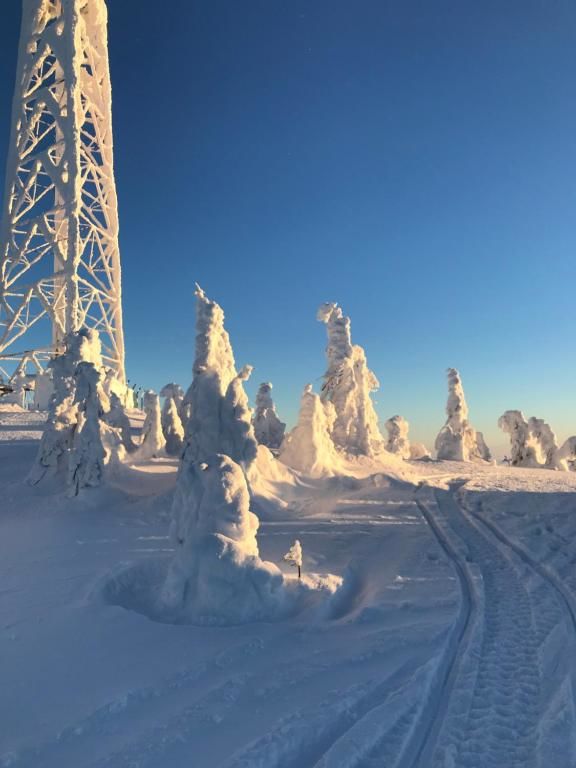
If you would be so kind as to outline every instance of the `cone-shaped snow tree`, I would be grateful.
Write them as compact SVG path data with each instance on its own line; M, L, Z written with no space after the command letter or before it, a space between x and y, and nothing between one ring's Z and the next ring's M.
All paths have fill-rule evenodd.
M106 452L101 431L105 428L102 418L104 412L102 401L102 390L99 391L100 374L93 362L82 362L76 366L75 377L76 382L74 402L78 409L78 423L74 433L68 471L68 485L71 495L77 495L80 489L88 487L99 487L103 481Z
M257 445L251 421L251 413L242 383L249 377L251 369L248 365L237 373L229 336L224 326L224 314L222 308L215 302L207 298L203 290L196 286L196 346L193 370L193 380L186 397L191 407L191 415L187 428L185 452L187 460L201 459L212 454L224 454L247 468L256 457Z
M163 434L166 442L166 452L168 456L180 456L182 452L184 444L184 430L177 407L176 403L173 397L166 397L161 416Z
M268 382L260 384L256 397L256 405L253 417L253 423L255 436L259 444L263 445L273 450L279 449L284 438L286 426L278 417L271 393L272 391L272 384Z
M224 326L224 313L219 305L209 300L201 289L196 287L196 348L192 383L186 396L191 412L174 496L171 535L176 550L161 594L163 605L171 614L202 623L239 623L273 616L283 600L283 576L277 567L260 559L256 538L258 519L250 510L250 495L245 474L256 456L257 446L252 426L251 413L243 386L251 371L250 365L237 372L229 338Z
M327 416L326 409L319 396L312 391L312 387L309 383L305 388L302 396L297 426L286 436L281 448L279 458L284 464L304 473L314 476L330 476L337 472L340 461L329 432L329 420Z
M373 372L368 369L365 352L362 347L351 344L350 318L344 316L340 307L334 303L327 303L322 305L318 311L317 318L327 326L328 343L327 350L328 366L324 379L321 396L323 403L331 403L334 409L334 420L330 431L335 445L350 454L373 456L384 449L384 440L379 430L377 417L370 394L379 388L379 383Z
M445 425L437 436L435 446L438 459L456 461L477 461L490 460L490 455L482 436L478 439L478 434L468 422L468 409L459 372L455 369L451 368L447 370L449 395L446 408L447 420Z
M160 404L158 395L153 390L147 390L144 395L144 405L145 419L143 427L143 435L142 442L138 450L138 459L145 460L163 455L166 443L162 430Z
M130 420L119 396L115 392L111 392L110 397L110 408L108 412L104 414L104 420L109 426L117 429L120 435L123 446L128 453L133 453L137 448L132 438L132 430Z

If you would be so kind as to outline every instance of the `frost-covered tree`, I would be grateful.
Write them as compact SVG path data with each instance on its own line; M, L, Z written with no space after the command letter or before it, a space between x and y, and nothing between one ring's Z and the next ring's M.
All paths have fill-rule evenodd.
M162 411L162 418L161 416L163 434L166 442L166 453L170 456L180 456L182 452L184 444L184 430L174 397L166 397Z
M317 318L327 326L328 344L327 349L328 367L324 377L321 398L324 403L330 402L334 409L334 418L331 430L331 434L334 444L343 450L352 454L372 456L382 451L384 447L384 440L379 430L377 417L370 395L379 388L379 383L373 372L368 369L365 352L361 346L351 344L350 318L343 315L341 308L336 303L325 303L319 308Z
M386 445L386 450L405 459L411 458L411 450L409 438L409 423L401 415L396 415L385 421L385 426L388 432L388 439Z
M426 459L432 457L430 452L423 443L416 442L410 444L410 460L417 460Z
M299 580L301 578L302 558L302 549L301 544L299 540L295 540L293 544L290 548L288 552L284 556L284 560L292 565L297 568L298 576Z
M104 425L102 418L103 414L101 395L99 391L100 374L93 362L82 362L77 365L75 373L76 384L74 402L78 410L78 419L73 439L69 462L67 483L72 495L77 495L81 488L101 486L103 478L106 454L101 434L101 430Z
M162 387L160 391L160 397L165 399L165 401L171 397L174 401L175 405L183 427L185 428L189 414L187 416L184 404L184 392L182 388L178 383L170 382Z
M130 420L123 405L119 396L113 391L110 396L109 409L103 416L104 421L111 427L115 429L119 432L123 446L128 453L133 453L137 448L132 438L132 430Z
M329 432L329 421L326 410L319 396L312 391L312 387L309 383L305 388L301 400L298 423L285 438L280 451L279 458L283 463L297 470L312 476L328 476L336 473L339 466L339 458Z
M222 455L205 456L203 461L195 461L184 455L174 495L172 533L175 551L162 592L162 603L171 614L197 622L231 624L271 617L280 606L283 596L283 577L277 566L260 560L256 536L259 520L250 510L250 496L244 472L237 463Z
M477 433L468 422L468 409L459 372L455 369L451 368L447 370L449 394L446 409L447 419L446 423L436 438L435 446L438 460L467 461L490 460L490 454L482 436Z
M46 474L52 475L60 470L68 472L68 461L75 429L78 421L78 406L75 400L76 379L75 372L78 365L82 362L91 362L98 371L102 365L99 336L96 330L83 328L78 331L68 334L64 340L64 352L53 359L48 365L51 371L53 391L49 406L49 413L36 458L28 479L33 484L40 482Z
M538 454L536 441L531 433L529 424L521 411L515 410L508 410L498 419L498 427L510 436L511 444L511 449L510 462L512 466L525 467L539 467Z
M17 405L24 409L25 404L27 387L29 386L28 380L24 372L18 371L10 381L11 391L2 396L1 402L5 404Z
M533 445L538 463L543 465L548 468L555 468L555 461L558 450L557 438L550 425L542 419L534 417L530 417L528 421L528 428L530 435L532 445Z
M272 391L272 384L268 382L260 384L256 397L255 409L253 417L253 423L256 440L259 444L264 445L272 450L279 449L284 438L286 426L278 417L271 393Z
M573 470L576 466L576 436L572 436L567 439L561 447L557 450L553 460L553 468L563 471L568 471Z
M166 443L162 430L160 404L158 396L153 390L149 390L144 393L144 407L145 419L143 427L143 436L141 444L138 449L138 458L144 460L163 455Z
M201 460L212 454L225 454L247 468L256 456L257 446L251 422L251 412L242 386L251 369L248 365L237 373L229 336L224 326L224 312L216 302L209 300L201 288L196 286L196 344L192 383L186 396L191 408L191 415L187 426L185 452L188 460Z
M50 401L54 392L54 389L52 381L52 374L50 369L37 373L35 377L34 390L34 410L47 411L50 406Z
M252 412L248 404L248 399L244 389L244 382L248 380L252 371L252 366L247 365L233 378L228 387L222 405L222 445L223 453L229 456L244 466L248 466L256 459L258 445L254 433L252 422Z

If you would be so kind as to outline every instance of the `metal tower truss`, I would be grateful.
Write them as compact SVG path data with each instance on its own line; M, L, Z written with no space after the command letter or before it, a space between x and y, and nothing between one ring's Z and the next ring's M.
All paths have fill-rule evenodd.
M58 350L65 334L86 325L100 331L105 364L114 369L119 380L124 380L124 350L121 303L121 272L118 242L118 213L113 167L111 96L107 42L107 10L104 0L23 0L22 23L0 239L0 361L11 360L20 370L30 362L38 368L46 357Z

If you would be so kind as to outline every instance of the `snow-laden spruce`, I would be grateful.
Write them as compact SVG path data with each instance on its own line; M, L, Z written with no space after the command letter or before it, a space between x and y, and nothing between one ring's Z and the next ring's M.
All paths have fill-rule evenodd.
M301 571L303 560L303 556L302 549L300 541L296 539L293 544L288 551L284 556L284 560L292 565L297 568L298 578L301 579Z
M242 385L252 370L249 365L237 372L229 336L224 326L224 314L222 308L215 302L209 299L198 285L195 292L196 300L196 341L192 383L186 396L191 408L191 415L187 426L185 451L187 460L203 460L207 455L224 454L247 468L257 455L257 444L252 425L251 411Z
M438 459L454 461L490 461L491 457L482 435L473 429L468 420L468 409L459 372L453 368L449 368L447 372L449 393L446 408L447 420L436 439L435 446Z
M133 453L137 448L132 438L132 430L130 420L123 405L119 396L116 392L111 392L110 397L110 406L108 411L103 416L106 423L110 426L118 430L123 446L128 453Z
M49 369L37 373L35 377L34 388L34 399L33 406L35 410L46 411L49 409L51 400L54 390L51 370Z
M120 441L119 434L104 423L103 392L101 385L101 373L92 362L82 362L77 365L75 372L75 388L74 403L77 407L78 419L73 438L69 460L67 484L72 495L77 495L80 489L100 486L103 481L107 456L119 457Z
M256 397L253 421L255 436L259 444L267 447L272 450L279 449L284 438L286 426L278 417L272 395L272 385L269 381L260 384Z
M175 400L172 396L167 396L162 409L161 421L163 434L166 442L165 448L168 456L180 456L183 450L185 433Z
M160 404L158 395L152 390L149 390L144 393L144 404L145 419L143 427L143 435L141 444L138 449L138 460L145 460L163 455L166 443L162 429Z
M286 437L282 445L279 456L280 461L290 467L313 477L331 476L337 473L340 464L340 460L330 434L330 418L327 413L327 409L317 394L312 391L312 385L307 384L302 395L298 420L297 424ZM331 412L329 403L328 411Z
M535 417L530 417L528 421L528 428L536 453L536 459L539 464L549 468L555 468L556 462L556 456L558 452L558 445L556 436L551 427L547 422L542 419Z
M410 444L410 460L418 460L427 459L431 458L431 454L427 447L422 443L416 442Z
M160 397L166 399L171 398L174 400L178 414L182 424L185 430L189 414L186 408L184 400L184 392L182 388L178 383L170 382L162 387L160 391Z
M409 422L399 415L395 415L385 422L385 426L388 433L388 439L386 445L386 450L391 453L399 456L402 458L407 459L411 457L411 448L409 438Z
M29 384L26 374L22 371L17 371L10 381L11 391L1 396L0 401L3 404L17 405L21 408L25 408L26 394L26 390Z
M529 424L521 411L517 410L508 410L498 419L498 427L510 436L511 446L510 462L512 466L536 468L540 466L538 459L538 446L530 430Z
M78 420L78 405L74 398L76 385L75 376L76 367L82 362L92 362L97 369L101 364L100 340L96 330L83 328L77 332L69 334L64 338L64 352L53 359L49 364L52 375L53 394L50 401L48 419L40 443L36 459L29 476L29 482L36 484L47 474L51 475L60 470L67 473L69 455L75 430Z
M530 468L542 468L566 471L573 469L576 449L576 437L569 437L562 446L558 447L556 435L549 424L542 419L535 417L525 418L523 413L518 410L508 410L498 419L498 426L510 436L511 446L510 462L512 466Z
M379 388L379 383L373 372L369 370L363 348L351 343L350 318L343 315L342 309L336 303L325 303L318 310L317 319L326 324L328 339L327 351L328 367L324 377L321 396L323 403L331 403L334 409L334 420L330 430L334 444L346 452L358 455L374 456L384 450L384 440L379 430L377 417L372 400L371 394Z
M576 468L576 436L570 436L557 451L554 457L554 468L563 471L574 471Z
M250 510L250 495L243 469L229 457L217 454L205 456L200 462L184 456L174 496L172 534L175 551L161 595L162 606L172 617L197 623L234 624L274 617L282 607L284 598L282 574L276 565L260 560L256 535L259 524L258 518Z

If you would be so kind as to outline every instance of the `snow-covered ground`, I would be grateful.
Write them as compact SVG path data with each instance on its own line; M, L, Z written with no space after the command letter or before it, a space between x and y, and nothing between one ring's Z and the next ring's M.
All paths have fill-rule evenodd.
M296 579L294 569L282 559L296 538L303 544L303 576L331 573L344 578L344 587L333 595L303 603L284 620L224 627L161 623L138 612L138 580L173 556L167 528L177 466L174 459L153 459L119 469L110 485L69 498L58 488L25 484L42 428L43 416L6 409L0 414L0 767L34 768L441 768L576 767L576 716L574 692L576 665L576 474L453 462L400 462L392 475L367 462L364 471L313 480L282 472L262 485L254 506L261 520L258 536L260 555Z

